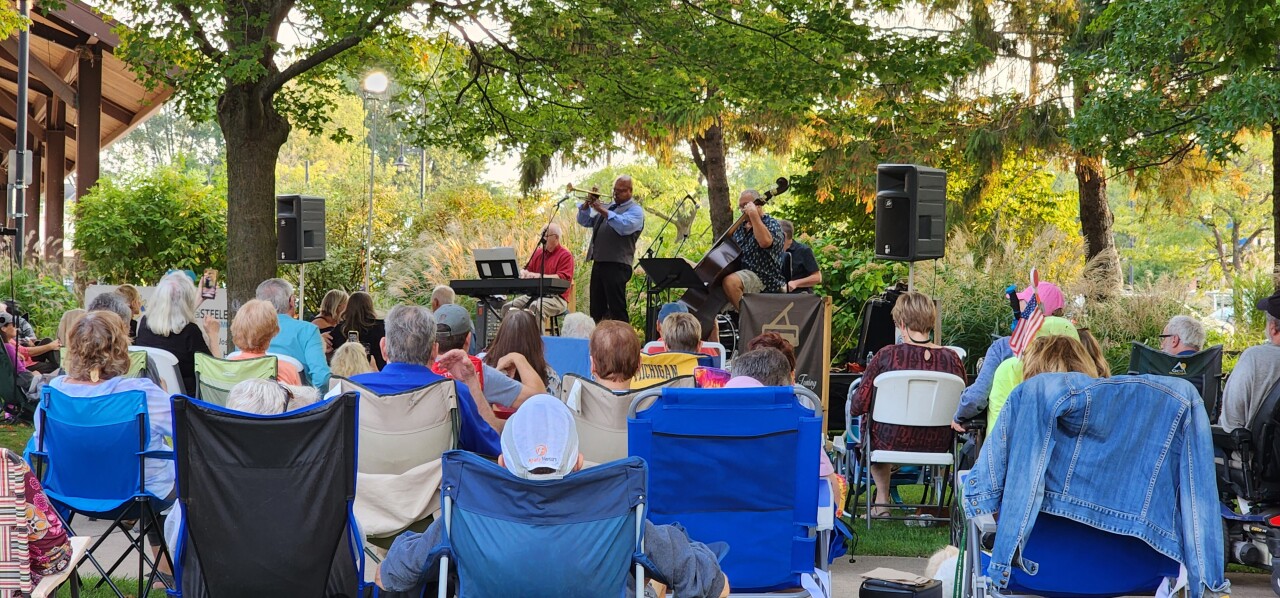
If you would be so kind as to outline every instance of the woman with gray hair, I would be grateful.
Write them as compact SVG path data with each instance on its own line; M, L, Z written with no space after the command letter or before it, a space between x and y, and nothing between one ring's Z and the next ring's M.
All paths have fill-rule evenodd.
M560 337L573 338L589 339L596 326L595 321L587 314L580 312L572 312L565 316L562 323Z
M134 344L141 347L152 347L165 350L176 356L185 389L196 389L194 365L194 355L198 352L221 358L221 348L218 342L220 323L210 315L206 315L201 326L196 324L196 309L200 302L198 293L190 278L180 271L164 276L147 302L147 312L140 321L137 337Z

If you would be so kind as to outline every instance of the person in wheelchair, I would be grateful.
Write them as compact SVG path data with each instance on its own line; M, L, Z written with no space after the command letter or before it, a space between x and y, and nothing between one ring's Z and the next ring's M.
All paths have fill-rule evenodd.
M899 298L891 313L893 321L902 342L884 347L871 359L850 406L850 416L858 416L872 412L875 378L881 373L903 370L923 370L950 373L964 379L965 372L958 354L934 342L933 326L937 318L936 306L930 297L918 292L908 292ZM871 438L873 450L932 452L950 452L954 441L952 430L948 426L924 427L874 423ZM887 463L875 463L869 468L876 487L875 503L891 503L890 488L891 465ZM872 513L872 517L884 517L890 514L888 508L880 508ZM884 397L879 400L894 400L896 397Z
M1227 432L1247 426L1256 414L1267 394L1280 378L1280 292L1258 301L1257 308L1265 312L1266 322L1265 329L1266 343L1245 349L1241 354L1235 368L1227 380L1218 424Z

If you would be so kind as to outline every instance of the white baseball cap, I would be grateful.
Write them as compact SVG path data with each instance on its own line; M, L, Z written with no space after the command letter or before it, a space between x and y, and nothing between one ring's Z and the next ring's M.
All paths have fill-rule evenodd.
M562 401L546 394L540 394L528 398L506 422L501 437L501 448L505 467L517 477L534 480L545 479L560 479L572 471L578 462L578 437L572 413ZM536 473L531 472L545 468L553 471Z

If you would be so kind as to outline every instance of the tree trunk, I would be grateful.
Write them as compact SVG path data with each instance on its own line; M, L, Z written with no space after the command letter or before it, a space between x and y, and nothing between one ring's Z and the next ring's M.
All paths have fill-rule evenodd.
M1086 265L1085 276L1089 283L1089 293L1093 298L1104 300L1118 294L1122 287L1122 277L1112 228L1113 216L1107 203L1106 182L1100 156L1088 156L1078 151L1075 155L1075 172L1078 184L1081 227L1086 245ZM1077 111L1082 106L1083 100L1092 89L1086 82L1074 81L1073 88L1074 101Z
M701 134L695 137L693 146L694 160L707 182L710 216L713 238L719 238L734 222L732 202L727 176L726 151L722 126L718 121Z
M233 313L245 302L254 298L256 287L262 281L276 276L275 173L279 152L290 132L290 124L258 90L252 87L231 87L220 99L218 105L218 120L226 142L228 189L227 227L228 231L227 256L228 271L226 277L229 299L229 309Z

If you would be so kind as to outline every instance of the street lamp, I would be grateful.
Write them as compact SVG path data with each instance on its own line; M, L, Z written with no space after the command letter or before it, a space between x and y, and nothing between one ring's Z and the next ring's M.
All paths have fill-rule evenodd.
M389 87L389 79L384 72L376 70L367 74L361 84L366 102L366 110L369 120L367 143L370 153L369 190L367 213L366 246L364 264L363 289L367 292L371 289L370 272L372 241L373 209L375 186L375 154L373 142L373 123L375 116L371 107Z

